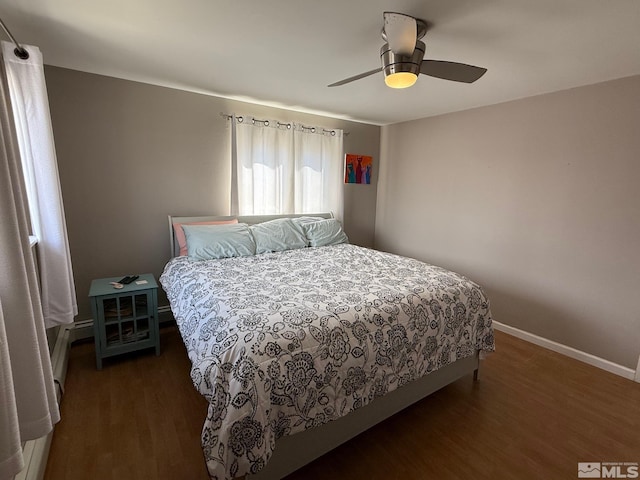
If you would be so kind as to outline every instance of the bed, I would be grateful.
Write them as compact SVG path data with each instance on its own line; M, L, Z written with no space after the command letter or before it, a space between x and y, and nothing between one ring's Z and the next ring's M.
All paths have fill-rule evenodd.
M333 222L330 214L307 216L227 217L168 217L172 257L160 278L192 364L191 377L196 388L210 403L202 434L202 446L210 477L221 480L246 476L251 479L279 479L409 405L467 374L478 375L480 354L495 350L489 301L480 287L461 275L422 262L337 241L321 246L314 242L312 227ZM274 248L278 251L219 258L180 256L175 225L182 225L196 253L196 238L205 228L186 226L197 222L237 222L240 226L212 227L208 231L260 229L278 222L292 223L307 237L303 248ZM259 230L252 230L257 240Z

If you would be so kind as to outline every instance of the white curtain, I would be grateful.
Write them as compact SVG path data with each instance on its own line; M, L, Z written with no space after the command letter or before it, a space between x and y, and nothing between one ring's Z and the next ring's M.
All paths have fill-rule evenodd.
M232 140L234 144L232 161L237 173L237 183L232 186L232 211L242 215L332 212L341 221L343 212L343 134L341 130L326 130L317 127L311 128L290 123L286 124L271 120L263 121L244 116L241 122L232 117L235 126L232 130ZM235 198L238 204L236 209Z
M292 132L284 126L279 127L276 121L255 121L250 118L244 117L242 122L237 124L236 137L239 214L244 215L253 215L283 213L294 213L295 199L294 182L295 178L294 149L294 144Z
M34 260L29 242L29 231L27 201L21 168L15 128L3 63L0 66L0 283L0 480L11 478L23 468L22 442L48 434L59 419L59 415L40 299Z
M294 131L294 136L296 171L296 178L295 213L331 212L342 222L343 216L344 167L343 162L343 130L327 130L317 127L315 132L296 124Z
M46 327L72 322L77 312L77 305L59 177L41 51L36 47L25 45L30 57L24 61L13 54L14 45L8 42L2 42L3 55L13 110L30 212L32 232L38 239L38 254L43 308Z

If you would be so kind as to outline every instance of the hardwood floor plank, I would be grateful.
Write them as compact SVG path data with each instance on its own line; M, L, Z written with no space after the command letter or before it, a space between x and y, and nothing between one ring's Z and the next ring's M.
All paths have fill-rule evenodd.
M497 351L482 362L479 382L467 376L401 412L287 477L287 480L366 479L394 480L433 479L575 479L578 461L640 462L640 384L633 382L496 331ZM45 480L167 479L204 480L208 478L200 445L200 434L208 404L193 388L189 374L190 365L176 327L161 328L162 356L156 357L151 350L106 360L103 371L96 371L93 345L88 343L72 346L61 420L56 427L46 473Z

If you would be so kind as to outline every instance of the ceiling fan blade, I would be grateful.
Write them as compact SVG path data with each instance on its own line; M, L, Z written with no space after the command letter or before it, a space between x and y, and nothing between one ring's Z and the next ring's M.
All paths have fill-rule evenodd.
M390 48L395 55L411 55L414 51L417 39L417 22L415 18L407 15L393 12L383 12L384 24L383 31Z
M434 60L423 60L420 71L423 74L438 78L460 82L469 83L473 83L485 74L487 70L486 68L460 63L454 62Z
M361 79L379 72L383 69L380 66L379 68L364 73L336 82L332 84L328 85L328 87L332 87L339 86L349 83L353 81Z

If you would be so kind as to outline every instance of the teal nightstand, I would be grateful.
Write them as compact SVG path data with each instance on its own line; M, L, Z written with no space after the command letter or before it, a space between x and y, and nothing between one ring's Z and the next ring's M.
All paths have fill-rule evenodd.
M94 331L97 369L102 369L102 360L107 357L153 347L157 356L160 354L157 303L157 292L158 286L152 274L141 274L137 280L121 289L116 289L109 283L117 281L122 277L105 278L92 281L89 294L94 322Z

